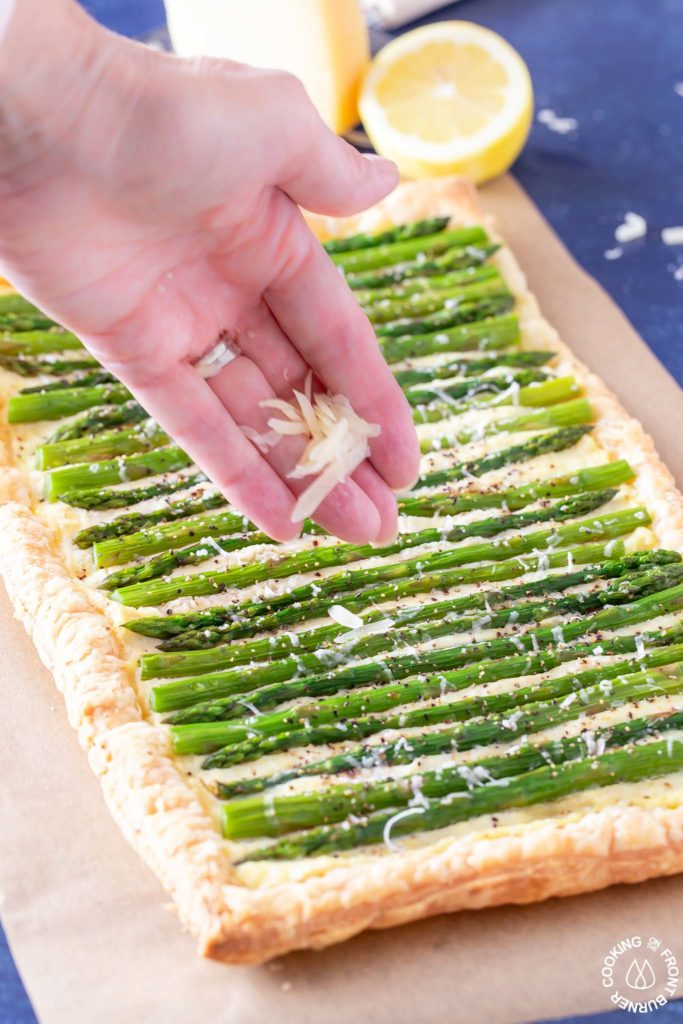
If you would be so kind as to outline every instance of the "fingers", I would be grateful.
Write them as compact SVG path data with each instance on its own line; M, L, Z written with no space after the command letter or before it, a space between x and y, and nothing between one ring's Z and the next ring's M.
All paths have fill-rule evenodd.
M332 134L321 121L311 148L300 161L290 168L277 184L296 203L313 212L335 216L347 215L367 209L383 198L397 186L399 179L398 170L393 162L371 155L363 155L342 139Z
M319 507L314 518L329 533L351 543L374 543L385 527L387 500L393 500L391 493L383 494L382 487L387 488L378 479L374 485L374 492L383 509L381 515L372 496L353 479L338 485ZM249 427L264 435L269 430L267 421L274 413L260 407L259 402L275 394L260 369L249 359L241 357L235 360L209 382L211 386L238 425ZM264 453L264 458L283 478L294 467L305 445L302 439L295 437L284 437L278 444ZM310 483L312 478L287 480L288 487L296 494L300 494Z
M301 355L284 334L265 304L263 302L258 309L249 313L244 326L238 325L235 333L238 346L242 354L252 360L260 369L275 394L279 397L290 399L294 388L301 390L304 384L309 367Z
M239 347L243 355L256 364L273 392L280 397L290 399L294 388L302 390L309 367L284 334L265 306L250 318L248 328L239 331ZM374 543L386 543L394 537L397 529L397 513L394 495L370 464L365 462L353 473L353 480L366 494L378 512L378 531ZM268 431L267 420L272 411L263 416L257 410L257 421L252 422L253 409L249 409L240 401L239 412L235 405L243 391L243 384L235 382L235 369L231 375L212 382L213 387L223 398L238 423L252 426L260 431ZM295 463L302 449L301 441L289 442L283 440L272 453L271 463L286 475ZM332 527L330 515L331 506L320 509L315 518L338 537L344 526L337 522ZM329 502L338 501L340 510L350 501L356 500L350 488L344 486L336 489ZM357 532L353 536L364 542L368 540L367 531ZM296 486L297 494L311 481L304 480L301 486ZM287 481L289 488L295 490L296 481ZM263 397L271 397L264 392Z
M135 389L136 395L144 407L207 474L228 499L270 536L279 541L291 540L299 534L299 527L291 521L295 500L292 492L278 474L246 438L215 393L190 365L181 362L167 372Z
M398 532L397 502L396 497L369 462L365 460L351 476L354 481L368 496L377 510L380 522L380 527L374 541L378 547L392 543Z
M337 216L354 213L373 205L395 188L399 180L398 169L393 162L377 156L364 156L330 130L322 120L300 82L291 76L279 74L276 93L285 109L275 129L285 141L278 175L272 183L278 186L297 203L314 212Z
M330 392L338 392L346 396L357 413L367 420L380 425L382 433L370 442L372 463L391 489L401 490L412 486L419 472L419 447L410 408L382 356L372 327L334 266L317 242L298 211L293 208L278 239L274 261L275 275L264 296L279 325Z

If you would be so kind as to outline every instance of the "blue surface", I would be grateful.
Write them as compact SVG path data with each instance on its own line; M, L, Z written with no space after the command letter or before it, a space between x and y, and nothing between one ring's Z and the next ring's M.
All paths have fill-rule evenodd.
M580 263L605 286L668 369L683 383L683 346L680 323L683 298L683 281L674 280L673 269L683 262L683 247L665 247L658 238L661 227L683 223L683 98L674 91L675 82L683 82L681 51L683 0L599 0L589 6L570 0L465 0L423 20L461 16L498 30L521 52L532 72L538 106L579 121L576 132L560 136L538 121L514 172ZM108 27L142 37L163 23L162 0L85 0L85 6ZM34 1024L35 1018L0 932L0 1024ZM608 261L603 253L615 247L614 230L629 210L644 215L650 228L646 239L626 245L621 259ZM621 1012L565 1020L564 1024L632 1024L634 1014ZM656 1024L683 1024L683 1001L637 1019L656 1020Z

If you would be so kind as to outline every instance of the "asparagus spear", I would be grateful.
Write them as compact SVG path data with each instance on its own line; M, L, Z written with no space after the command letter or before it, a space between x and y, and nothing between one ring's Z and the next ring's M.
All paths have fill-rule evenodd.
M397 225L384 231L372 234L360 234L339 238L330 239L323 243L324 250L330 255L400 242L415 238L437 234L445 229L449 223L450 217L435 217L405 224Z
M399 506L402 512L412 515L423 513L430 514L440 510L444 514L453 514L473 507L500 506L507 504L510 508L519 507L523 495L530 495L521 504L535 500L536 493L532 484L518 489L520 494L510 492L479 496L470 503L467 497L454 499L440 498L441 510L437 509L429 500L416 498L401 499ZM103 545L95 551L96 562L100 565L119 564L138 554L150 554L162 549L168 543L186 543L185 537L191 538L195 525L188 523L186 535L184 528L156 531L154 538L143 537L130 539L124 544ZM557 407L556 413L531 414L500 425L498 429L524 429L547 426L554 422L564 422L588 418L589 408L584 398L573 402L567 402L564 409ZM633 474L628 469L624 475L626 463L611 463L607 471L606 482L622 482ZM216 536L233 528L245 528L245 522L242 516L234 516L234 522L222 520ZM577 486L561 481L557 494L572 494L585 487L580 474L581 485ZM592 470L587 470L586 486L590 486L589 480ZM556 492L552 489L542 497L548 497ZM206 528L211 524L205 520L203 526L206 536ZM139 525L145 526L144 517L140 517ZM156 517L150 521L150 526L160 520ZM145 546L138 548L139 543Z
M428 259L421 253L416 259L373 270L345 273L347 283L353 290L379 288L410 280L417 277L421 278L431 275L441 275L447 270L462 269L467 267L480 265L498 250L499 246L494 244L477 244L479 245L453 246L441 254Z
M635 473L624 459L608 463L578 470L574 473L544 480L537 480L511 489L486 491L468 490L451 495L431 495L428 500L440 503L444 507L444 514L494 507L512 510L519 509L536 500L563 496L588 490L616 486L632 479ZM401 498L401 510L404 514L413 515L419 514L426 497L418 495Z
M460 376L473 377L492 369L507 367L535 367L543 365L555 357L555 352L536 350L532 351L519 351L511 353L502 352L483 357L464 359L434 366L396 370L392 373L401 387L406 387L436 380Z
M414 808L412 816L399 818L391 811L376 811L361 820L307 830L270 846L248 853L243 860L291 859L316 854L329 854L354 847L388 840L390 831L393 836L436 829L485 814L497 813L506 809L533 806L594 788L608 786L618 782L635 782L667 775L683 768L683 739L671 738L633 745L595 757L537 769L503 782L490 783L468 793L455 793L441 800L427 800L424 806Z
M79 489L75 488L62 492L59 497L61 501L75 507L100 510L129 507L144 501L194 487L208 481L204 473L196 473L189 476L171 475L141 487L122 489L112 488L90 489Z
M494 407L505 405L517 405L525 407L539 407L556 403L578 395L582 389L572 376L546 379L523 386L533 371L523 371L503 378L483 378L477 386L463 387L461 382L439 389L409 389L406 393L407 400L415 409L413 418L416 423L435 422L458 415L471 409ZM466 396L457 402L458 392L462 392Z
M312 730L340 722L351 722L398 708L403 709L393 716L376 720L376 730L424 726L469 720L475 717L504 712L537 701L569 697L568 705L579 699L576 694L598 679L610 690L609 680L622 676L625 671L640 671L644 666L637 660L628 663L620 662L594 669L538 681L535 685L451 702L438 702L441 696L460 687L452 678L456 673L404 679L400 682L330 697L282 711L261 715L255 728L247 728L243 719L245 706L236 695L232 701L237 713L233 715L231 738L233 742L242 742L255 732L262 736L278 736L289 731ZM176 713L171 719L174 726L195 723L228 721L231 716L202 714L201 704ZM683 644L653 654L654 664L667 665L683 660ZM247 705L251 708L259 706L256 693L251 695ZM521 672L526 676L534 667L532 658L532 665ZM438 701L425 708L424 701Z
M332 261L346 273L382 268L414 259L420 252L429 255L440 254L455 246L461 247L469 245L486 244L490 241L485 231L480 226L455 230L446 230L433 234L375 246L371 248L331 254Z
M510 511L522 508L536 500L561 497L589 490L613 487L632 479L634 473L628 463L623 460L579 470L575 473L547 480L535 481L510 490L485 492L464 491L454 496L437 495L430 500L442 502L438 510L443 514L453 514L479 508L501 508ZM235 616L234 609L212 608L192 616L167 616L139 619L127 624L128 628L141 632L148 628L152 630L147 636L171 637L193 628L193 622L198 629L230 623ZM417 576L418 589L404 593L419 593L449 585L436 576L429 577L423 589L419 584L427 577L425 561L420 560L420 569L415 562L403 563L411 576ZM283 603L281 598L275 601L256 602L240 608L240 617L242 621L247 613L257 616L266 615ZM293 591L292 601L300 606L324 592L319 584L313 584L316 590L311 593L309 584L301 590ZM410 496L401 500L401 511L409 515L419 515L424 506L422 498ZM647 557L671 557L678 560L673 552L655 552ZM602 557L602 546L597 546L596 557ZM289 601L289 595L283 595L285 604ZM389 565L389 572L393 573L395 566ZM287 619L282 625L299 619ZM363 587L364 581L356 584Z
M36 394L20 394L12 396L8 403L8 419L9 423L31 422L57 419L74 414L99 405L124 403L131 398L130 392L121 384L107 384L98 386L73 388Z
M106 542L97 545L93 553L96 565L100 567L120 564L158 552L165 552L170 545L176 549L192 543L197 537L204 538L208 536L224 537L236 532L244 533L257 529L246 518L235 512L224 511L211 516L191 520L179 524L173 523L150 532L145 530L131 535L122 541ZM496 529L496 521L486 520L482 526L484 530ZM538 521L537 513L527 514L519 521ZM306 522L305 527L306 532L320 532L315 524ZM436 507L428 501L420 507L437 511ZM518 520L512 520L513 524Z
M167 616L172 620L169 626L162 628L159 620L143 621L143 626L168 637L159 647L164 651L205 649L221 643L231 642L263 632L280 629L324 615L336 602L333 595L306 600L250 616L225 609L213 609L211 617L203 612L188 616ZM628 575L632 571L646 571L657 566L678 561L676 553L664 551L646 551L597 563L591 562L568 573L554 574L499 590L489 589L482 592L471 592L455 600L453 608L462 611L476 609L487 611L521 597L530 597L560 591L582 583ZM462 569L437 573L418 573L417 578L400 580L358 591L345 598L344 608L353 613L360 614L378 604L421 593L448 592L451 586L461 584ZM367 618L382 614L378 610L369 612ZM497 567L504 568L508 563L502 562ZM129 629L138 625L131 623Z
M49 353L57 353L69 350L82 349L82 344L78 338L70 332L56 329L34 329L35 321L28 318L15 321L15 326L10 328L0 316L0 331L13 331L17 333L3 333L0 337L0 354L4 356L18 355L27 356ZM46 322L43 326L48 327L51 322Z
M191 459L177 447L167 447L148 452L82 465L60 467L45 474L45 497L50 501L56 500L69 491L76 490L98 489L103 485L130 481L154 474L158 474L180 470L191 465Z
M405 320L412 322L418 317L423 322L432 317L492 298L506 297L510 294L499 273L493 268L484 267L478 270L478 276L469 284L414 294L404 299L396 298L373 304L363 305L363 310L371 322L381 334L387 325ZM455 323L464 322L458 318Z
M147 413L136 401L130 400L117 405L109 405L99 406L61 425L49 435L46 443L51 444L94 435L107 428L120 426L141 421L147 418Z
M325 791L300 792L282 797L264 798L254 795L298 777L310 777L315 766L306 764L301 772L296 769L229 783L217 782L211 789L219 799L235 801L224 808L225 836L232 838L247 838L246 827L253 834L270 834L264 829L263 811L276 815L282 831L342 820L350 814L360 815L387 806L402 806L414 799L416 787L427 797L446 795L437 789L440 775L450 791L463 791L493 780L511 777L550 764L558 764L609 749L621 747L630 742L683 728L683 712L673 711L663 715L645 716L614 725L585 730L579 736L559 738L549 742L533 742L527 737L504 754L479 757L454 766L375 782L351 783L326 787ZM601 690L586 688L584 695L593 698L598 708L590 708L593 715L601 710ZM619 698L623 699L624 690L619 690ZM237 797L247 797L236 802Z
M37 310L35 314L11 313L0 313L0 331L7 332L30 332L52 328L55 323Z
M385 360L390 364L408 359L451 352L500 350L516 345L520 342L519 320L516 315L501 315L439 331L417 335L410 335L398 338L385 337L378 339Z
M178 567L200 564L221 554L225 554L258 544L273 544L271 539L260 531L223 537L203 536L195 543L179 549L166 551L137 565L126 567L109 574L100 584L101 589L112 590L143 585L162 576L166 576Z
M439 799L456 792L466 792L490 782L515 777L548 765L557 765L591 756L669 731L683 728L683 713L674 711L665 716L647 716L611 727L599 728L586 734L543 743L523 743L509 753L481 758L454 766L403 776L396 780L373 781L332 786L325 789L280 796L255 796L234 800L223 808L223 832L226 837L235 840L260 836L277 836L293 831L342 821L352 815L357 818L388 807L401 808L414 801L417 791L426 799ZM215 788L216 796L223 797L223 787L219 782Z
M481 395L491 392L497 393L509 390L512 384L518 384L521 389L532 383L548 382L548 377L545 372L532 368L510 369L502 376L477 377L458 380L441 385L437 383L432 387L408 387L403 390L408 402L413 406L426 405L430 402L441 399L451 405L449 400ZM453 402L455 409L460 408Z
M436 527L400 537L388 551L393 552L421 544L447 539L455 541L471 536L491 536L506 530L544 521L559 521L594 510L616 495L614 489L587 493L544 508L481 520L461 526L453 526L445 533ZM108 589L126 588L167 574L171 569L184 564L195 564L216 554L206 542L205 527L209 534L218 533L225 551L252 544L265 543L269 540L264 534L256 533L239 537L232 546L222 537L221 520L226 519L234 529L235 513L219 513L200 522L197 527L202 535L199 542L185 548L155 556L142 564L131 569L122 570L107 577L102 586ZM371 546L332 545L328 548L293 555L303 564L318 564L320 559L328 565L370 556L373 550ZM186 529L180 526L178 533L182 536Z
M257 563L185 577L176 577L168 581L156 580L144 585L123 588L111 592L112 598L130 606L150 605L163 602L179 596L197 596L214 593L229 587L242 588L258 582L345 564L374 556L387 555L419 545L485 535L487 530L494 531L511 528L502 523L540 521L544 515L553 520L574 517L578 508L594 508L605 500L605 492L596 492L568 500L562 508L553 507L533 513L535 519L514 519L507 517L475 522L443 531L433 528L399 536L394 544L379 550L369 545L338 544L302 551ZM501 560L509 556L527 553L539 544L571 542L618 535L650 521L645 508L613 513L603 519L582 520L570 526L511 537L502 540L461 546L447 553L453 560L449 566L484 560ZM587 536L588 531L594 532L594 537Z
M496 420L471 428L456 430L440 437L424 438L420 441L421 453L426 454L433 451L447 450L461 444L465 444L498 434L540 430L556 427L570 427L590 423L593 418L592 407L585 397L553 405L507 419Z
M421 335L437 332L442 332L457 326L483 320L490 317L497 317L513 309L515 302L513 295L502 288L499 292L486 293L480 298L465 299L455 301L452 307L444 308L417 319L400 318L375 326L375 333L378 339L389 338L401 338L407 335Z
M110 546L107 551L113 552L122 538L133 534L142 528L148 529L154 525L165 524L206 511L225 506L227 502L223 495L213 490L173 502L169 502L163 507L150 512L142 513L129 512L108 521L85 528L74 536L73 541L78 548L86 548L92 545L99 545L95 549L95 559L97 565L115 564L103 552L104 542L109 542Z
M100 368L84 372L81 371L59 380L23 388L18 393L22 395L31 394L42 394L72 388L92 386L96 385L117 383L117 379L107 371Z
M462 585L495 582L512 579L533 571L538 562L526 556L523 562L516 559L475 567L450 569L443 565L444 551L397 562L385 562L369 568L346 570L294 588L272 597L224 606L213 606L197 612L148 616L126 622L126 628L144 635L160 638L174 638L189 632L224 628L229 629L231 638L242 638L256 632L282 627L317 616L339 600L343 592L346 607L353 611L366 607L365 600L386 601L402 596ZM599 542L541 555L541 564L550 568L596 563L605 558L605 543ZM610 541L609 556L619 560L624 556L623 541Z
M419 303L421 294L432 292L448 292L478 282L495 279L501 281L501 274L493 265L473 266L431 276L415 277L403 285L357 290L355 296L360 305L365 308L380 305L390 304L412 298ZM442 294L441 301L448 296Z
M523 442L464 463L455 463L450 466L421 475L416 488L437 487L450 481L473 477L479 477L492 470L501 468L506 465L524 462L539 456L564 450L574 446L584 436L593 429L590 425L567 427L536 435Z
M192 689L195 696L212 695L222 686L228 689L228 697L213 699L211 703L179 712L172 720L176 728L189 729L188 720L224 724L226 729L215 734L227 745L245 742L248 736L255 736L247 742L260 750L261 736L290 732L300 735L300 723L305 723L306 743L325 742L314 738L318 726L309 707L299 719L297 708L273 715L261 714L287 701L302 697L318 698L378 683L389 683L389 693L396 691L405 695L405 704L417 698L424 689L426 672L439 673L432 681L438 692L446 692L456 685L452 671L477 662L500 659L558 644L557 637L562 634L565 643L591 632L618 627L669 612L683 596L683 585L678 585L626 604L609 607L588 618L567 623L560 627L543 627L511 637L507 636L445 648L429 649L393 657L387 662L344 665L327 672L302 677L298 674L325 661L305 654L295 659L281 661L247 671L233 670L166 685L185 695ZM375 730L430 724L441 721L451 713L451 704L438 704L426 710L404 711L394 720L375 720ZM341 701L335 703L336 714L349 729L357 718L343 710L351 701L349 694L344 692ZM240 718L246 706L251 711L248 719ZM411 683L408 677L416 675L424 677ZM368 694L362 694L361 701L370 700Z
M27 299L15 292L9 292L0 296L0 316L4 316L12 314L31 315L43 315L39 309Z
M84 437L45 444L38 447L36 451L36 468L46 470L65 465L90 463L119 456L149 451L169 443L170 437L153 422L149 419L129 429L104 432L92 437Z
M601 670L596 667L594 680L582 690L578 701L569 701L564 697L551 701L536 701L528 706L522 706L512 715L491 715L442 728L349 748L317 761L301 762L290 768L253 781L241 780L235 784L241 792L256 791L302 777L330 775L357 770L359 763L368 768L412 763L416 759L457 751L463 752L495 743L507 743L516 736L522 737L624 704L635 697L631 684L618 676L607 686L601 684ZM334 743L374 736L388 728L389 718L366 716L351 723L342 722L335 725L263 737L258 750L242 744L217 750L235 723L212 723L170 728L174 749L179 755L217 752L203 763L208 767L223 767L257 758L263 753L315 743ZM592 656L597 648L604 654L629 654L636 651L636 638L630 634L565 650L560 648L533 656L532 671L541 672L570 661ZM514 678L526 674L527 660L518 656L494 662L485 662L459 671L462 688L468 675L477 685L496 679ZM643 639L655 649L645 656L647 664L641 668L666 665L672 643L680 645L683 638L683 628L679 625L673 629L644 634ZM227 787L222 787L222 795L229 796ZM455 681L457 673L450 673L448 677ZM646 696L654 696L647 687Z
M170 726L174 751L179 754L197 754L212 751L202 764L205 769L226 767L257 759L273 752L344 741L361 740L385 731L430 726L449 722L449 703L439 703L426 710L421 707L402 710L392 715L368 715L315 725L307 724L298 729L293 725L278 729L279 721L271 715L255 715L239 720L205 722ZM548 713L548 702L539 701L529 707L523 705L503 722L494 714L442 732L431 742L422 734L410 737L409 748L417 740L422 753L451 749L468 750L472 746L504 741L506 734L503 730L524 735L558 724ZM509 666L511 658L480 665L479 677L470 671L475 683L482 683L489 679L506 679L504 660ZM546 660L548 664L561 664L579 657L588 648L585 644L573 650L558 649ZM541 653L525 660L516 655L517 665L511 667L517 677L527 672L526 665L534 672L543 661ZM575 717L587 706L582 699L568 701L566 695L556 699L575 711L562 720ZM386 747L372 748L372 755L392 764L393 751L401 745L397 740L388 752ZM634 637L620 637L610 643L609 648L635 648ZM350 766L350 758L359 755L356 749L338 756L340 762ZM609 679L600 691L612 698L616 684ZM446 685L456 685L456 673L445 672ZM603 672L596 667L593 682L599 685ZM373 762L361 749L362 764L371 766ZM411 762L417 754L412 751L402 759Z
M0 367L24 377L38 376L44 374L56 376L82 370L95 369L100 366L96 359L88 357L77 359L55 359L48 356L42 358L31 358L21 355L0 355Z
M678 564L627 579L591 593L562 595L551 604L545 601L521 601L500 609L492 609L483 616L473 608L466 617L458 617L458 597L398 613L383 634L366 636L349 642L329 655L332 665L369 657L429 640L464 632L475 632L478 628L504 630L510 626L538 622L557 614L586 614L606 606L628 603L643 596L670 588L682 580L683 567ZM215 672L240 665L269 662L289 657L303 669L318 670L326 659L325 652L345 632L342 626L329 625L295 635L297 642L293 642L292 635L243 643L182 652L142 655L142 678L183 676ZM185 707L190 709L180 721L199 721L242 716L242 709L217 699L223 696L220 679L202 690L194 679L158 687L153 692L154 710L174 710ZM347 717L352 717L351 702L345 696L339 709ZM410 698L399 688L396 702L407 703ZM368 617L364 622L380 622L384 616L380 613ZM250 673L244 673L239 685L249 684ZM439 693L443 680L437 680L435 694ZM230 686L234 676L227 675L224 682ZM315 652L316 658L306 658L306 652ZM310 718L309 709L304 709L303 718ZM199 704L203 696L210 702Z
M257 529L248 519L238 512L227 510L212 515L189 519L180 523L172 522L151 531L147 529L131 533L123 539L105 540L97 543L93 552L95 563L98 567L104 567L123 564L132 560L159 552L166 553L169 548L180 549L185 545L208 537L223 538L235 533L246 534Z

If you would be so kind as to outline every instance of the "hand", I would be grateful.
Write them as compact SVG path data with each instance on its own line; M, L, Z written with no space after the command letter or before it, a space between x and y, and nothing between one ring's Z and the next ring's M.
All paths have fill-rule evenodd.
M228 498L272 537L286 541L301 529L290 520L295 498L311 481L287 479L304 443L289 437L263 455L240 431L242 424L264 432L269 414L258 402L275 395L289 399L311 368L325 389L344 394L358 414L382 428L366 461L320 505L315 519L330 532L351 542L387 542L397 531L396 503L392 491L410 486L418 473L419 452L409 407L383 360L372 329L343 280L307 226L296 204L329 215L349 214L372 205L396 185L396 170L390 162L362 157L326 128L296 78L224 61L190 62L142 48L101 30L68 0L19 0L0 49L0 210L3 226L0 261L11 281L46 311L78 334L91 351L128 386L144 407L200 465ZM210 349L225 330L242 353L208 382L190 365Z

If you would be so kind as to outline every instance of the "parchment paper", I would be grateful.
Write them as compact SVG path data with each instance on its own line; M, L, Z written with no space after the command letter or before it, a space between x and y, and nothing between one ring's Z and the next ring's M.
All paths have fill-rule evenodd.
M609 993L601 986L601 963L613 943L633 934L656 935L683 960L683 876L542 904L446 916L384 932L369 933L320 953L294 954L263 968L230 968L196 958L192 939L182 932L156 880L127 845L109 817L95 781L66 721L58 693L21 628L14 622L4 593L0 607L0 666L3 694L0 727L0 879L3 921L21 973L40 1020L46 1024L193 1024L198 1021L231 1024L349 1024L359 1019L374 1024L507 1024L610 1008ZM679 438L681 392L602 290L577 267L516 183L507 177L484 190L485 205L494 212L517 253L546 314L577 353L598 370L655 437L662 454L683 482L683 453Z

